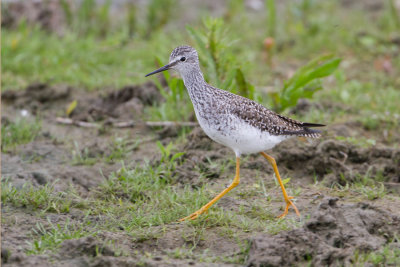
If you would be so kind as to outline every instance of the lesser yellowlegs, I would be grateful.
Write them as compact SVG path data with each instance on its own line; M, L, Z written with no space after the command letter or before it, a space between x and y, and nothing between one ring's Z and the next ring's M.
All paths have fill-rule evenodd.
M231 185L224 190L208 203L195 212L180 220L194 219L206 211L216 202L232 189L239 184L240 156L244 154L259 153L269 161L272 166L283 193L286 204L285 210L280 217L285 217L291 205L294 209L296 214L300 216L299 212L288 195L281 180L275 159L264 152L290 137L299 136L316 138L320 136L320 131L311 129L309 127L321 127L326 125L300 122L278 114L251 100L224 90L213 87L206 82L200 69L197 51L189 46L179 46L172 51L168 64L146 75L146 77L169 69L178 71L182 77L194 107L195 113L200 126L211 139L232 149L236 155L236 175Z

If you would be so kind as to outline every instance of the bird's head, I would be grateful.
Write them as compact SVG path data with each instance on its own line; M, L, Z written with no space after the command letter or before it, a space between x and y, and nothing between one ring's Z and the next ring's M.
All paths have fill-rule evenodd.
M146 77L166 70L171 69L178 71L182 76L189 72L194 70L199 69L199 61L197 51L193 48L189 46L179 46L173 50L170 56L169 63L166 65L146 75Z

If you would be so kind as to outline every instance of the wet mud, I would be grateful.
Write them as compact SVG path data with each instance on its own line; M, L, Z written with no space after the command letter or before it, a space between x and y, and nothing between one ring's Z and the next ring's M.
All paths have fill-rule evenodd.
M149 82L141 85L126 86L122 88L101 94L95 93L81 93L81 89L72 87L65 85L51 85L43 83L36 83L28 86L23 91L6 91L2 93L2 101L7 104L11 105L15 108L29 110L33 115L46 111L46 115L57 115L61 111L60 106L66 110L72 101L77 100L77 106L68 114L73 120L88 121L97 121L111 119L119 119L124 120L135 119L139 119L145 106L160 103L163 99L158 89L154 83Z
M296 264L307 263L311 262L315 266L346 266L351 265L355 251L364 252L373 251L387 244L400 233L400 217L366 203L362 202L355 204L340 203L339 198L325 198L321 202L316 210L311 213L310 218L302 227L288 232L280 233L274 236L268 235L261 235L252 239L249 254L248 266L288 266Z
M7 91L2 94L3 103L2 108L3 126L21 117L21 109L27 110L29 119L41 116L42 128L37 138L28 144L19 145L16 149L2 153L2 177L18 188L30 183L36 188L49 184L53 185L56 191L65 191L72 186L82 198L91 194L102 184L111 172L118 170L121 166L119 161L96 161L92 164L73 164L74 155L77 151L95 159L108 157L116 135L123 135L129 140L143 140L140 144L123 158L127 168L143 165L146 160L156 166L162 157L154 141L159 140L165 145L175 140L179 131L166 128L156 130L140 126L127 129L110 129L102 132L98 129L56 124L55 116L64 116L66 107L75 99L79 99L78 104L70 116L74 120L103 123L109 120L140 120L144 107L164 101L153 83L138 86L129 86L101 94L95 92L83 93L79 89L63 85L33 84L21 91ZM249 266L290 266L300 262L311 263L315 266L328 265L334 266L351 265L355 251L365 252L379 250L399 235L400 223L399 214L390 211L388 202L378 205L373 202L355 203L344 198L338 199L325 194L325 199L310 200L310 196L320 194L314 190L299 196L299 207L307 218L300 228L272 235L264 232L250 233L245 237L250 244L245 264ZM60 265L69 266L134 266L138 264L149 266L204 266L204 264L190 259L170 258L168 253L188 243L185 237L193 230L188 226L174 224L166 225L154 239L138 240L124 233L101 232L97 237L71 239L63 242L55 255L28 255L26 251L32 230L38 222L48 223L45 218L37 218L24 207L2 206L3 217L2 238L2 263L6 266L25 266L29 265L48 266ZM388 190L399 187L400 179L400 149L379 140L376 145L361 146L338 139L337 136L349 137L364 134L366 130L358 124L329 125L322 139L304 141L295 138L282 143L268 153L275 157L282 177L292 177L293 184L303 187L318 182L329 188L337 184L342 185L355 182L363 176L380 177ZM199 127L194 127L175 150L184 152L172 174L176 186L190 186L195 189L207 184L214 185L217 190L225 187L232 178L235 170L233 152L209 139ZM195 252L201 252L208 249L215 256L229 257L243 252L236 242L225 238L211 229L206 238L198 243ZM263 158L256 154L242 158L242 187L256 182L254 177L261 173L269 179L273 178L273 170ZM63 225L68 219L80 224L85 216L80 210L73 209L67 214L51 214L51 222ZM225 209L234 210L240 204L246 205L251 199L235 199L228 196L218 204ZM274 212L278 212L283 203L273 203ZM211 263L206 266L224 266L222 263ZM144 253L150 253L154 256L143 259ZM399 195L396 188L392 193Z

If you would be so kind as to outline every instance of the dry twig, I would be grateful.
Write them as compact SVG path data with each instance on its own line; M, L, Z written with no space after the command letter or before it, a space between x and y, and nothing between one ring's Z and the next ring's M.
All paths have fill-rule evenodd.
M104 124L117 128L127 128L134 127L140 125L142 125L150 127L169 127L173 126L178 127L193 127L198 125L198 123L194 122L179 122L167 121L153 122L149 121L145 122L125 121L122 122L112 121ZM92 128L101 128L102 124L98 123L94 123L82 121L74 120L69 118L57 117L56 120L57 123L69 125L73 125L81 127Z

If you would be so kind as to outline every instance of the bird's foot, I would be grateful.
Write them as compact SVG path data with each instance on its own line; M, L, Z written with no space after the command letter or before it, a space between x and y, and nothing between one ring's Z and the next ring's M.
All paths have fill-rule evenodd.
M300 214L297 208L291 200L292 199L294 198L290 196L290 197L285 198L286 204L285 211L279 216L277 217L280 218L284 218L288 213L289 207L292 206L295 211L298 217L299 216L300 218Z
M202 208L197 211L186 217L180 219L179 222L185 221L188 220L194 220L198 218L198 216L204 213L207 213L208 211L209 210L205 209Z

